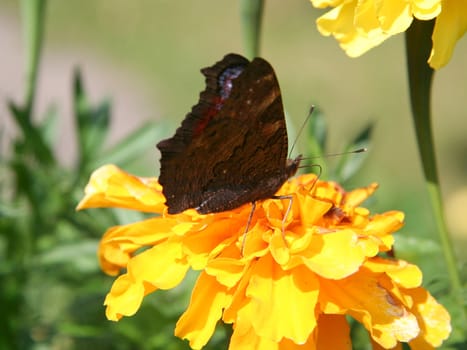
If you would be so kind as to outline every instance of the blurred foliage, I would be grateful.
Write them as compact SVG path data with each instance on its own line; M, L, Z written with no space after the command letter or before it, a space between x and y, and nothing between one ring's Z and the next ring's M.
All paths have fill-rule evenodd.
M26 101L22 104L7 100L11 119L19 131L11 143L11 152L0 154L0 307L3 314L0 323L0 349L83 349L87 348L116 349L188 349L187 343L173 336L174 325L186 306L196 274L191 272L180 286L170 291L158 292L156 297L146 298L137 316L115 323L106 321L102 302L114 279L103 275L97 263L96 252L100 237L110 226L141 220L144 216L138 213L128 213L111 209L95 209L77 213L74 208L81 197L90 173L102 163L115 163L127 170L139 154L153 148L160 135L160 126L148 122L110 148L103 149L112 119L112 105L109 100L91 105L79 68L75 72L72 84L74 117L78 154L76 162L70 167L63 166L58 160L54 151L59 130L58 123L61 117L52 106L41 119L34 116L37 68L40 52L41 40L32 41L28 75L29 83L25 90ZM394 203L385 203L383 208L404 206L411 209L404 235L396 235L396 253L399 257L421 265L424 272L424 285L448 307L453 316L454 332L444 348L463 349L465 345L465 326L456 315L456 306L448 296L448 285L438 243L431 239L432 222L412 193L401 191L394 199ZM311 117L303 151L311 159L309 165L314 164L313 157L319 157L323 177L352 185L352 177L356 175L370 152L340 156L335 165L325 156L337 151L329 148L330 128L324 113L317 108ZM369 146L374 125L368 124L338 151L345 152ZM228 325L219 328L206 349L224 349L230 332ZM368 335L353 324L352 333L355 349L367 349ZM183 66L164 70L163 74L185 74L188 68ZM415 227L426 234L424 239L410 234ZM178 95L168 100L175 105L178 100ZM27 25L33 19L25 16ZM63 21L57 15L55 21ZM145 64L153 64L149 58ZM178 40L170 37L171 43ZM380 203L371 203L375 208ZM187 35L182 31L177 35Z
M94 106L90 104L78 69L73 80L74 114L79 153L78 159L70 170L59 163L54 154L54 141L57 136L57 122L60 118L52 108L39 124L33 122L32 108L9 101L11 116L20 131L13 141L13 153L0 155L1 178L0 235L0 302L2 313L0 339L0 349L81 349L88 348L111 349L186 349L188 345L173 336L173 327L188 301L190 288L184 286L193 282L194 274L179 288L163 293L143 305L137 319L113 323L106 320L102 303L113 279L103 275L98 266L96 254L99 239L106 229L130 218L114 210L93 210L76 213L75 209L91 171L98 165L113 160L123 167L128 166L135 156L154 142L157 131L155 123L147 123L110 149L102 149L111 120L111 104L105 101ZM142 220L142 214L134 213L131 220ZM217 339L222 339L221 335L212 341L214 347Z

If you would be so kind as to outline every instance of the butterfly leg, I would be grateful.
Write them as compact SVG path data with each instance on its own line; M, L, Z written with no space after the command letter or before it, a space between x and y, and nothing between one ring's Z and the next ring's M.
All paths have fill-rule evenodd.
M288 217L292 208L293 200L293 196L291 195L282 195L280 196L274 196L271 198L276 199L285 199L289 201L285 214L282 220L282 225L281 229L282 235L283 240L287 248L288 246L285 236L285 224Z
M244 255L244 251L246 240L247 233L249 229L254 212L256 208L256 202L254 201L250 203L252 203L252 207L248 218L245 230L243 236L241 248L241 252L242 258Z

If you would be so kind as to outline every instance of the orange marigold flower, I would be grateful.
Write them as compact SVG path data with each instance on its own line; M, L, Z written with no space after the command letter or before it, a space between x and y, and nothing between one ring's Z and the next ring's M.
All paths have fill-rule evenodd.
M233 325L230 349L351 349L350 332L346 317L350 316L362 324L368 331L375 348L391 349L405 342L415 349L438 347L451 331L449 314L421 285L422 275L418 267L404 261L379 257L379 253L391 250L394 240L392 234L403 225L404 213L393 211L371 216L360 204L376 190L376 184L346 193L337 183L318 181L314 175L303 175L286 182L278 194L293 195L292 209L283 223L289 200L271 199L257 204L245 241L244 232L251 209L249 204L228 212L200 215L192 209L176 215L167 215L160 186L155 179L143 179L125 173L114 166L103 166L92 175L79 209L100 206L117 206L162 214L144 221L111 228L104 234L99 249L99 258L103 271L116 276L124 268L126 272L117 278L105 300L107 318L114 321L136 313L145 295L160 289L169 289L179 285L189 268L202 271L194 288L189 306L176 325L175 335L189 340L191 348L200 349L209 341L219 320Z
M332 7L334 8L317 19L318 30L325 36L333 35L338 41L347 54L352 57L357 57L394 35L404 32L408 29L414 18L421 20L429 20L436 19L435 25L432 37L433 44L431 53L428 62L432 68L437 69L447 64L451 57L457 42L467 31L467 2L463 0L310 0L314 6L319 8Z

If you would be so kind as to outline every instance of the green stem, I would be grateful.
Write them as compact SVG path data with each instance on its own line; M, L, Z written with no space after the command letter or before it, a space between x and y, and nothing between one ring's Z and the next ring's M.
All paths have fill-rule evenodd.
M449 236L444 215L441 192L437 170L431 121L430 99L432 79L434 71L427 62L432 47L431 36L433 31L434 21L423 21L415 20L406 33L406 47L411 105L420 157L423 165L423 170L427 185L439 237L451 285L451 290L462 306L462 286L452 242Z
M44 17L46 2L45 0L21 0L24 30L24 39L26 47L26 72L27 80L25 108L29 112L31 111L34 103L37 79L44 28ZM30 118L31 113L25 113L26 116Z
M264 4L263 0L240 0L240 10L243 36L245 51L247 57L252 58L256 57L259 53L259 47L261 31L261 26L262 16Z

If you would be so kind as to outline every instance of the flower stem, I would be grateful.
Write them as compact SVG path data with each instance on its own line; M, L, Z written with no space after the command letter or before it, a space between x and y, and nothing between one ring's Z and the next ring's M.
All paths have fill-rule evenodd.
M251 59L259 55L259 47L261 32L261 25L264 1L262 0L240 0L240 10L243 36L245 51L246 56Z
M22 8L23 22L24 28L24 40L26 44L26 74L27 78L26 82L27 86L26 91L26 97L25 106L26 111L31 111L34 103L38 71L45 21L45 15L46 0L24 0L21 2ZM27 117L30 117L30 113L26 113Z
M431 122L430 98L432 79L434 71L427 62L432 47L431 36L433 31L434 21L420 21L415 19L411 26L406 33L406 49L411 103L413 119L415 127L419 152L433 212L437 230L447 268L451 286L451 291L456 299L463 307L462 298L462 286L452 242L449 236L444 216L442 199L436 163Z

